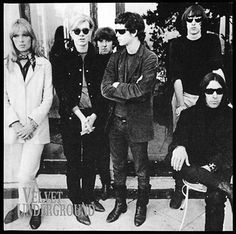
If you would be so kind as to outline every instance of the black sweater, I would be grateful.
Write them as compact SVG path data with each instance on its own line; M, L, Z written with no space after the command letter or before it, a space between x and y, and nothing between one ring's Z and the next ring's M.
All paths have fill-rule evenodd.
M170 77L173 82L177 79L181 79L183 84L183 88L185 92L195 95L199 95L199 86L200 82L205 75L213 70L223 68L222 62L221 47L219 38L213 34L204 34L199 40L192 41L182 36L171 41L169 51L169 67Z
M222 176L232 173L233 160L232 149L233 142L232 141L232 133L233 129L232 122L232 109L225 104L220 105L219 107L214 109L207 107L205 103L199 99L196 105L185 110L181 112L180 118L178 122L177 127L173 135L173 140L169 147L170 156L172 152L178 145L184 146L188 154L190 164L195 164L200 166L205 165L209 163L215 163L220 172Z

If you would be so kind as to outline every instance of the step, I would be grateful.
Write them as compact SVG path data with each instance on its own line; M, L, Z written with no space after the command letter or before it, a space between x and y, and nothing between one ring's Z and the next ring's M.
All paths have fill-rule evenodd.
M40 174L37 178L37 182L41 192L62 192L62 198L68 198L68 193L66 183L66 176L63 174ZM174 191L174 179L169 176L159 177L150 177L150 183L152 187L151 188L150 198L155 199L169 199ZM18 197L17 182L4 182L4 199L16 198ZM137 197L137 176L128 176L126 184L127 185L128 193L127 198L133 199ZM99 196L101 192L101 183L99 175L96 176L95 191L95 195ZM193 191L190 191L190 198L201 198L203 197L202 193L197 192ZM110 196L114 198L114 192L113 190Z
M66 183L66 175L64 174L41 174L37 176L37 181L39 188L44 189L65 189L67 188ZM150 177L150 182L152 186L152 189L163 189L174 188L174 181L172 177ZM137 186L137 177L132 176L128 176L126 186L127 184L127 188L131 189L135 189ZM17 182L5 182L4 184L4 188L16 188L17 186ZM102 185L101 186L101 181L99 175L96 175L96 179L95 186L96 189L100 189Z
M66 172L66 159L45 159L43 160L42 160L39 171L39 174L65 174ZM172 170L168 167L164 161L160 161L154 160L156 161L150 161L149 164L149 171L150 176L157 176L155 177L164 176L171 176L172 174ZM127 164L127 168L128 176L135 176L135 173L134 164L132 160L128 160Z

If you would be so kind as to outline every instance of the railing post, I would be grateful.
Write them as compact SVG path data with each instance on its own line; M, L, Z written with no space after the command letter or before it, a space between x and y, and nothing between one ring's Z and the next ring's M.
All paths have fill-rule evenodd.
M94 33L98 27L98 21L97 17L98 19L97 12L97 3L90 3L90 16L93 20L95 25L94 29Z
M116 3L116 18L120 13L124 13L125 11L125 3Z
M31 23L30 8L30 4L28 3L20 3L19 6L20 17L25 19L30 23Z

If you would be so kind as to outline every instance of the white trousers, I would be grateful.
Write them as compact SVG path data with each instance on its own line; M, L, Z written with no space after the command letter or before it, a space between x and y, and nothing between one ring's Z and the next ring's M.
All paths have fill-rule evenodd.
M19 202L19 209L23 212L27 212L29 209L29 207L31 203L33 209L37 209L41 208L41 198L35 176L40 166L40 162L42 153L44 146L44 144L30 144L27 143L23 144L16 144L17 150L19 152L19 156L21 157L19 165L18 178L19 185L18 187L19 199L18 204Z
M196 104L197 101L199 97L200 96L196 95L189 94L185 92L183 93L184 103L185 107L188 108ZM178 117L176 114L177 105L178 105L175 93L174 92L172 99L172 104L173 120L173 131L174 133L180 114Z

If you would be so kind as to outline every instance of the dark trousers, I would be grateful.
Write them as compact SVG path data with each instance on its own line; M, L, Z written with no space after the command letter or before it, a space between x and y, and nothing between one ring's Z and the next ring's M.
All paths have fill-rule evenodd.
M109 133L110 149L113 163L114 177L114 184L117 186L122 186L126 185L127 169L128 146L130 147L132 155L133 156L136 175L138 176L138 187L141 189L145 189L149 184L149 172L148 168L149 164L147 149L148 147L148 142L143 142L139 143L131 142L128 135L128 129L127 122L120 119L115 116Z
M199 166L191 165L192 166L187 166L184 164L178 176L183 178L191 183L201 183L207 186L207 191L205 199L206 204L205 208L206 212L205 231L222 231L223 229L224 215L224 210L226 199L226 194L222 191L218 189L218 186L221 181L220 177L217 172L215 173L210 172L204 169ZM225 179L225 181L230 182L230 176L227 176L229 177Z
M66 157L67 161L67 186L69 194L69 197L73 204L80 204L83 202L87 204L94 200L94 185L96 176L95 167L95 161L98 150L98 146L97 141L98 137L96 129L90 134L80 135L81 128L81 124L80 119L73 115L71 119L61 119L61 125L64 153ZM91 115L91 110L89 109L87 110L83 110L85 116Z
M104 130L100 129L98 135L99 135L98 140L98 147L99 145L98 153L96 159L96 166L98 170L102 184L105 184L110 185L111 181L110 170L110 148L108 134L107 136L104 132Z

